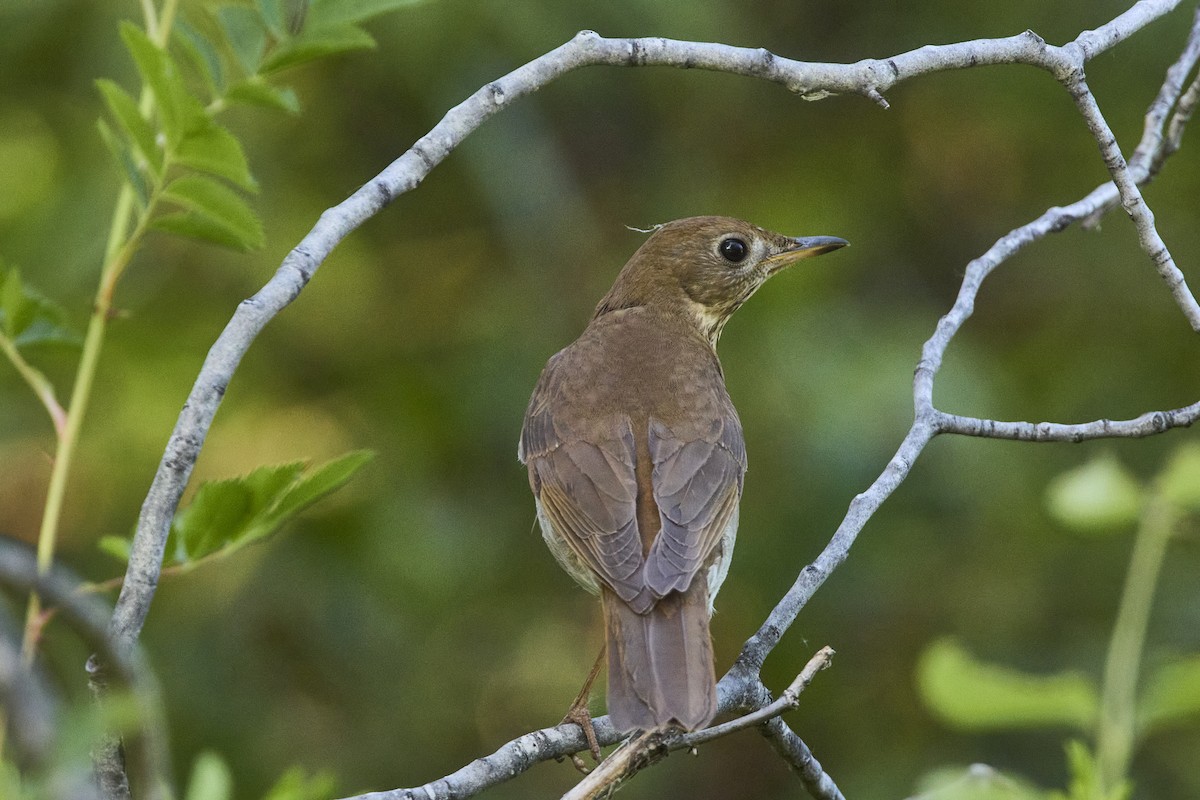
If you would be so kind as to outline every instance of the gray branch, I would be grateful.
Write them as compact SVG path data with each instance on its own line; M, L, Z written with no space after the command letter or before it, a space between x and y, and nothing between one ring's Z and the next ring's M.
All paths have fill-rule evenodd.
M0 587L26 594L36 592L48 605L53 605L85 644L97 652L105 666L101 669L95 656L88 663L89 679L94 686L107 686L110 673L130 696L138 713L138 732L131 739L139 769L139 785L148 800L167 798L170 773L161 701L153 675L138 647L120 648L114 645L108 635L109 611L101 601L89 594L77 592L80 583L57 567L48 572L41 572L32 553L4 537L0 537ZM117 757L112 759L93 759L103 798L130 797L124 762L114 742L105 741L102 749L112 749ZM86 797L86 787L80 787L76 796Z
M509 104L584 66L663 66L704 69L772 81L810 100L836 93L857 93L887 107L883 94L900 81L939 71L986 65L1024 64L1047 71L1070 91L1114 179L1071 206L1051 209L1038 219L1006 235L968 266L957 300L923 348L914 379L914 422L895 455L868 489L853 499L847 514L824 551L806 567L721 681L721 710L753 711L771 701L758 676L759 668L810 597L842 561L867 521L905 478L930 439L943 432L1039 441L1145 435L1192 422L1197 412L1194 405L1171 412L1152 412L1124 423L1098 421L1081 426L1000 422L948 415L933 406L933 382L950 341L971 313L983 279L995 268L1028 245L1075 223L1093 221L1119 201L1133 219L1140 241L1192 327L1200 331L1200 309L1155 227L1153 216L1138 189L1175 149L1200 93L1195 82L1185 95L1182 87L1195 66L1198 40L1196 27L1147 116L1145 136L1128 165L1085 82L1084 63L1176 8L1179 0L1141 0L1118 17L1058 48L1029 31L1015 36L923 47L885 59L867 59L851 64L810 63L780 57L766 50L658 38L620 39L584 31L561 46L486 85L455 107L409 150L341 204L326 211L261 291L241 304L209 352L168 443L141 511L126 575L109 630L118 647L131 648L139 635L157 586L169 526L224 393L242 357L263 327L301 292L325 258L343 238L401 194L412 190L473 131ZM376 793L361 798L458 798L471 796L541 761L584 749L583 737L573 725L528 733L447 777L419 789ZM776 718L766 726L775 746L806 779L806 785L817 798L838 798L840 794L799 739ZM617 737L603 718L596 729L602 743L611 744Z

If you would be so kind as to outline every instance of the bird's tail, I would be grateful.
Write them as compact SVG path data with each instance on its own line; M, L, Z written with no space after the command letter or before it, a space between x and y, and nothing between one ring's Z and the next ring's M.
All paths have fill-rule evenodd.
M651 729L667 725L693 730L703 727L716 715L717 697L710 632L706 581L700 575L685 592L670 592L643 614L639 614L607 588L602 591L607 634L608 666L607 710L617 730Z

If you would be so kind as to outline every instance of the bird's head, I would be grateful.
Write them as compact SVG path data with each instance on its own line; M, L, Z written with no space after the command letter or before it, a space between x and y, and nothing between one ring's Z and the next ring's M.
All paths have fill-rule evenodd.
M768 278L801 259L823 254L848 245L845 239L827 236L790 237L768 231L744 221L728 217L704 216L683 219L658 226L623 268L613 287L597 307L596 316L621 308L652 306L671 313L681 313L691 317L714 347L726 321Z

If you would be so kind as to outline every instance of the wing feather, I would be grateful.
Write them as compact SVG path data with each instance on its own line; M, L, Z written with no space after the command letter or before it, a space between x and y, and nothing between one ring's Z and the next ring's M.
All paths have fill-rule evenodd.
M653 468L652 482L662 527L647 556L644 572L646 585L654 594L661 597L671 591L686 591L699 571L708 563L734 515L740 499L745 463L740 426L719 421L713 425L708 437L684 441L664 424L652 419L649 428L649 447Z

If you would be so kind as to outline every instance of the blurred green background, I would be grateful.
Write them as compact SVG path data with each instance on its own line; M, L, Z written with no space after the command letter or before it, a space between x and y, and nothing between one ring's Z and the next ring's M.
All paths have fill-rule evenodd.
M756 296L727 329L720 347L731 393L742 414L750 459L737 554L713 624L719 673L831 533L850 502L881 470L911 422L911 377L922 343L951 304L966 263L1009 229L1081 196L1107 177L1095 146L1065 92L1046 75L1017 65L930 76L893 88L888 112L855 95L810 104L771 84L690 70L593 68L570 75L490 120L426 179L339 246L303 295L263 332L232 383L196 471L196 480L243 474L257 465L371 447L379 457L347 487L271 542L162 584L143 638L166 692L177 771L211 748L232 763L240 797L257 797L292 763L336 774L339 793L420 785L562 715L601 644L598 605L558 569L539 538L516 443L527 398L545 359L572 340L642 235L626 230L694 214L732 214L785 233L843 235L854 247L789 272ZM305 111L295 118L237 110L226 119L247 145L269 243L250 256L157 235L123 281L67 501L62 560L91 579L118 575L119 565L94 547L101 535L127 534L202 358L239 300L256 291L322 212L378 172L473 90L590 27L606 35L660 35L760 47L805 60L854 61L936 43L1033 31L1058 44L1117 15L1125 2L872 3L705 0L682 3L426 0L370 23L380 47L292 72ZM972 735L944 726L919 702L913 666L930 640L952 633L978 655L1031 670L1100 669L1128 557L1130 538L1083 539L1059 529L1044 512L1047 480L1105 450L1149 477L1191 431L1134 442L1041 445L947 438L934 442L768 661L765 681L780 690L821 644L839 652L788 719L851 799L904 797L926 771L980 760L1055 787L1066 783L1061 730ZM951 347L935 396L942 409L995 418L1074 421L1184 405L1200 397L1199 347L1119 211L1098 231L1065 230L1005 265L985 284L975 315ZM0 257L85 325L118 179L93 123L103 110L92 80L104 76L137 86L115 24L139 13L133 1L5 0L0 18ZM794 798L801 788L760 737L747 732L675 757L638 778L622 797ZM0 527L34 542L54 443L44 413L6 363L0 364ZM1182 8L1088 65L1089 81L1128 154L1138 139L1145 109L1184 42L1193 10ZM1171 548L1151 624L1148 657L1200 651L1196 536ZM1196 131L1146 193L1178 264L1200 285ZM1154 737L1134 759L1140 797L1200 797L1197 726ZM578 777L569 764L549 763L484 796L493 798L556 797ZM66 691L83 696L82 651L58 625L47 634ZM36 359L67 396L76 354L49 350Z

